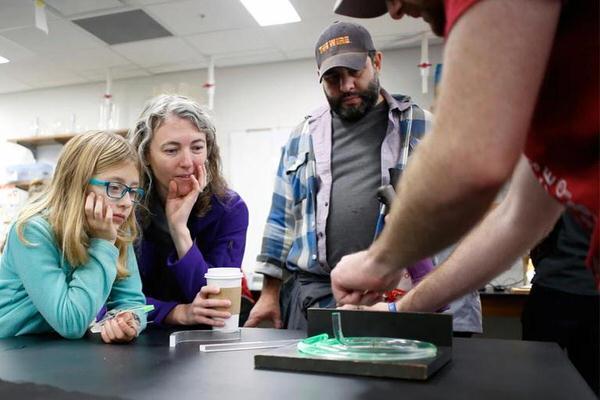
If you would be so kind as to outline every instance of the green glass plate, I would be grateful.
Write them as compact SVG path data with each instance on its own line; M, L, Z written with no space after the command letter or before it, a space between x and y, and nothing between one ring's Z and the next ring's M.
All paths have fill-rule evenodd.
M300 352L308 355L325 358L351 360L369 360L374 361L379 360L383 361L394 360L409 360L431 358L436 356L437 352L437 347L431 343L414 340L379 337L351 337L345 338L346 344L341 344L337 338L329 338L328 334L322 334L305 339L298 343L297 347Z
M344 337L341 327L340 313L332 313L332 319L335 338L330 338L326 333L308 338L298 343L297 348L299 352L316 357L332 359L381 361L398 360L410 360L432 358L437 355L437 348L434 344L417 340L383 337Z

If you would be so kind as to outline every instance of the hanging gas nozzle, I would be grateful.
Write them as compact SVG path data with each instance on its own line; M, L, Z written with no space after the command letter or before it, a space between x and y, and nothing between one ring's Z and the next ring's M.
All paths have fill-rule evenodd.
M399 179L401 174L401 170L394 168L389 168L390 180L390 184L380 186L377 190L376 195L377 198L380 203L380 208L375 233L374 240L377 238L383 229L385 222L385 217L389 211L396 196L394 188Z
M382 204L380 205L385 208L384 213L386 215L391 207L393 201L395 197L395 192L394 187L390 184L385 185L381 186L377 189L377 196L378 201Z

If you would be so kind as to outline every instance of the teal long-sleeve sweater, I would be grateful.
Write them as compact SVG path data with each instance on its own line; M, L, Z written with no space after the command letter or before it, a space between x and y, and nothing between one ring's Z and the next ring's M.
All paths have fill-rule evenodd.
M43 217L37 216L26 222L24 236L31 245L27 245L19 240L15 226L11 227L0 263L0 338L26 334L50 332L55 331L65 338L73 339L82 337L100 309L106 303L108 309L127 309L146 304L136 260L132 245L128 249L128 265L129 277L116 280L116 268L118 256L118 249L108 241L100 239L92 239L88 250L89 258L86 264L74 268L63 258L50 225ZM146 324L145 314L139 314L142 330Z

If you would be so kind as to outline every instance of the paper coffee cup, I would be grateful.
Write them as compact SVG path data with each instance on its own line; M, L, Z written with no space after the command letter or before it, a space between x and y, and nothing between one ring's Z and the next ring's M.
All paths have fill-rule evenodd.
M240 269L236 267L210 268L205 275L208 285L215 286L220 288L219 294L214 295L210 293L209 298L214 299L227 299L231 301L231 307L225 308L215 308L219 311L227 311L231 313L231 317L223 320L225 324L223 327L214 327L211 329L226 332L234 332L239 330L239 318L241 302L241 280L243 275Z

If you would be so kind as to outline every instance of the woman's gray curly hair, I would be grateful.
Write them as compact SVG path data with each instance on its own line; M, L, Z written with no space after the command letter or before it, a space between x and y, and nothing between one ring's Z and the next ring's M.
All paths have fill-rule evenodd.
M207 175L208 183L206 188L199 196L194 209L196 215L201 216L210 210L210 199L213 194L220 198L227 197L227 185L221 170L221 161L219 148L216 142L216 129L210 117L196 101L184 96L163 94L150 99L144 107L134 126L128 133L128 139L136 149L142 164L142 187L147 191L146 204L152 195L153 175L148 159L150 145L156 131L169 116L175 116L189 121L201 132L205 133L207 142Z

